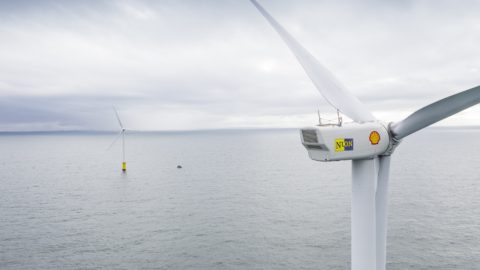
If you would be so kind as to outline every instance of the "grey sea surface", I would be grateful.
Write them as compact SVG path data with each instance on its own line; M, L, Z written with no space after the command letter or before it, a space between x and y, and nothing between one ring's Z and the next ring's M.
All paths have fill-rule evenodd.
M217 131L126 134L128 174L121 174L121 145L117 144L109 151L105 151L114 136L110 134L67 133L51 134L0 134L0 269L350 269L350 162L321 163L310 160L300 141L298 130L233 130ZM480 129L438 129L430 128L405 139L393 156L390 190L387 269L480 269Z

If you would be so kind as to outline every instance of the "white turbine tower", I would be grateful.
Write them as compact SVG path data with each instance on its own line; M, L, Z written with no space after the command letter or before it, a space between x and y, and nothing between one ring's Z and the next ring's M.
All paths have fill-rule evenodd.
M448 117L480 102L480 86L453 95L431 104L415 112L402 121L393 123L379 122L361 102L338 82L328 70L324 67L278 23L256 0L250 0L278 33L296 57L315 86L330 104L355 121L342 125L320 125L301 129L302 142L308 151L310 158L320 161L352 160L352 190L351 213L351 265L353 270L384 270L386 266L387 203L387 194L389 178L390 157L401 139L436 122Z
M113 146L120 137L122 137L122 172L126 173L126 167L125 148L125 134L126 130L123 125L121 121L118 113L115 107L113 105L112 107L115 113L115 115L118 121L118 123L120 127L120 131L113 141L107 149L108 150Z

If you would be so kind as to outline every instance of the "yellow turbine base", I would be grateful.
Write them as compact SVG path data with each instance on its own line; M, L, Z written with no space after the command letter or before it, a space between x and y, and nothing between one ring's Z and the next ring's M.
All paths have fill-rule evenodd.
M125 172L126 170L126 162L122 162L122 171Z

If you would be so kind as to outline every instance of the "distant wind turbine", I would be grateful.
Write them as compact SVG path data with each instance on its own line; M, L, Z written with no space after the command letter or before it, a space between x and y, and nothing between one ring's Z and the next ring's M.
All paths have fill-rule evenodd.
M126 167L125 148L125 135L126 129L123 125L120 118L118 113L115 107L113 105L112 107L115 113L115 115L118 121L118 123L120 127L120 131L113 141L107 149L108 150L117 142L120 137L122 137L122 172L126 173Z
M300 44L255 0L250 0L278 33L296 57L315 86L329 103L338 110L353 119L354 123L334 125L322 125L301 129L302 142L308 151L310 158L319 161L352 160L351 243L351 270L386 270L387 201L390 161L390 157L403 138L428 126L474 105L480 103L480 86L459 93L445 98L420 109L401 121L393 123L379 122L364 105L335 79L331 73L324 67Z

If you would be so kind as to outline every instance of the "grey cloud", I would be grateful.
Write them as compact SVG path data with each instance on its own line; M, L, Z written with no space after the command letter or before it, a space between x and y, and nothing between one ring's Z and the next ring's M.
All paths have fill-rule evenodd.
M316 91L284 44L248 1L12 1L0 2L0 128L41 127L38 123L56 123L44 127L91 129L117 128L109 116L111 104L116 104L126 113L132 126L139 129L186 129L206 127L221 128L240 123L244 126L272 125L281 127L289 119L314 116L317 106L328 113L333 111ZM480 61L477 46L480 40L480 20L476 13L480 5L477 1L308 1L274 1L262 0L263 4L315 55L373 111L412 111L435 100L479 84ZM176 122L160 120L167 115L183 119Z

